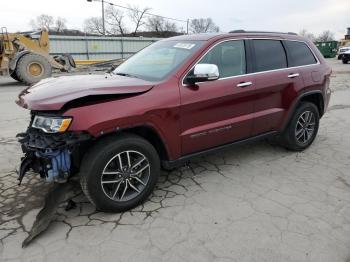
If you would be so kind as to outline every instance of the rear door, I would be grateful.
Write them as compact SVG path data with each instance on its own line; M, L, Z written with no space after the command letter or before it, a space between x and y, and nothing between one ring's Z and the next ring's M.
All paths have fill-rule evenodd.
M298 68L288 68L287 56L285 48L280 39L253 39L251 42L251 48L254 58L255 63L254 64L256 96L254 102L254 121L252 134L257 135L271 131L275 131L279 129L283 122L284 117L286 117L287 111L291 102L289 99L302 85L302 79Z
M231 40L219 43L212 47L202 59L197 63L215 64L219 67L220 78L214 81L198 83L195 85L187 85L185 76L184 83L180 86L181 104L181 131L182 151L183 155L199 151L251 136L252 128L253 97L254 91L254 76L250 75L246 75L247 69L245 46L245 40ZM187 75L191 74L193 70L191 70Z

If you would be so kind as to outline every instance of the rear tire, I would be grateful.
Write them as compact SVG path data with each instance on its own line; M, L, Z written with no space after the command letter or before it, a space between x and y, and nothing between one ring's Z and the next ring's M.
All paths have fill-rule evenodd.
M48 60L43 56L37 54L29 53L20 58L17 64L16 70L15 70L18 80L26 84L30 85L36 83L45 78L50 77L52 72L52 68Z
M122 212L137 206L146 200L153 190L159 176L160 170L160 161L156 150L148 141L138 136L131 134L122 134L117 137L108 137L101 140L85 155L81 165L81 182L82 190L90 201L98 210L106 212Z
M348 60L342 59L343 64L348 64Z
M308 102L302 102L298 106L287 127L283 133L281 137L280 144L290 150L295 151L302 151L309 147L313 142L317 134L319 126L319 113L318 109L315 104Z

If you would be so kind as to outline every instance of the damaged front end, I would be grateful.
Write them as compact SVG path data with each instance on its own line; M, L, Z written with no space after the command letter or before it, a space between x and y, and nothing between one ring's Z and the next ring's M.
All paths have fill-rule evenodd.
M48 122L47 119L59 119L61 118L54 117L40 116L32 115L32 120L30 125L26 132L18 134L17 133L24 155L21 160L18 179L20 184L28 171L31 170L38 174L48 182L53 182L62 183L67 182L67 179L74 174L79 165L82 147L84 143L92 139L90 135L84 132L67 132L68 126L64 129L59 129L64 123L60 126L56 125L57 133L55 129L55 123ZM38 122L38 118L43 118L46 123ZM51 123L52 131L48 127Z

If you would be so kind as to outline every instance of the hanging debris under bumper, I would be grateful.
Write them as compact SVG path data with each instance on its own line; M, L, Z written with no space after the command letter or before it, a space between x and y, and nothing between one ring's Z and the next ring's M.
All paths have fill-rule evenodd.
M92 139L92 136L86 133L82 132L49 133L46 133L39 129L33 128L28 128L27 132L17 134L17 136L21 145L24 155L21 160L18 179L20 185L23 178L29 170L33 170L34 172L39 174L49 182L65 183L71 175L72 169L72 156L73 154L81 144Z

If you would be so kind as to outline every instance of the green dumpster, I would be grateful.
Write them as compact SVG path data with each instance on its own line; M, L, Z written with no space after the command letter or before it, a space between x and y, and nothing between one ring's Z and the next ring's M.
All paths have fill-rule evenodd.
M338 49L338 42L336 41L327 41L323 42L317 42L315 43L317 47L325 58L332 58L336 57Z

